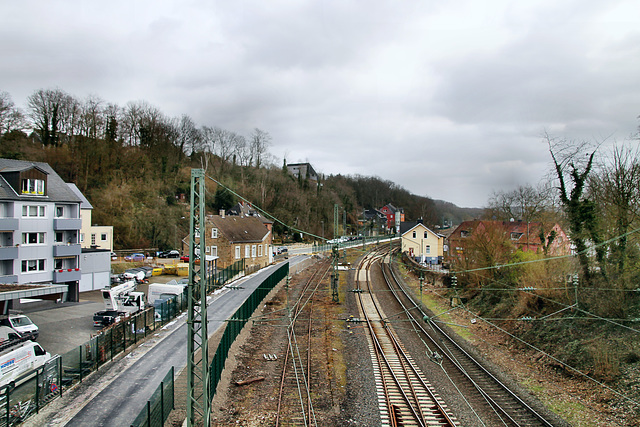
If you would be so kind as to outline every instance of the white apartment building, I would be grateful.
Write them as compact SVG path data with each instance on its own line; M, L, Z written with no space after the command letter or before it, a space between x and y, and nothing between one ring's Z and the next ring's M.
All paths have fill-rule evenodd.
M50 166L45 163L6 159L0 159L0 284L62 284L68 287L67 298L71 301L77 301L81 274L79 260L81 253L81 246L79 241L81 225L80 212L81 200Z

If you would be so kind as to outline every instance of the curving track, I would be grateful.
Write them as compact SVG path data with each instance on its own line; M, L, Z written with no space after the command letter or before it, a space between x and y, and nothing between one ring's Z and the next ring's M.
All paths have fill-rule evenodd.
M380 260L380 255L370 254L363 259L357 270L358 298L362 316L369 332L368 336L376 378L381 416L382 426L456 426L455 419L446 406L444 402L426 380L411 358L403 348L392 328L387 322L377 300L370 287L369 270L373 264Z
M403 287L402 281L398 280L389 264L389 257L382 264L382 269L387 285L401 305L407 318L412 322L412 326L426 344L429 350L432 360L439 364L457 384L458 389L462 392L469 403L478 406L476 413L486 415L480 416L478 421L484 425L498 425L522 427L527 426L552 426L553 424L532 408L487 370L471 355L456 343L436 322L430 321L427 315L421 311L420 306ZM427 319L426 328L423 319ZM485 406L484 410L479 406Z

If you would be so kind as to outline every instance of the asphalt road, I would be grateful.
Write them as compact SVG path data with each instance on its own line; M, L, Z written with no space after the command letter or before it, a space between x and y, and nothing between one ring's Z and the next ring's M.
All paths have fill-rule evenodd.
M186 352L187 337L186 314L174 324L173 332L161 340L118 376L70 419L66 426L118 426L130 425L143 408L172 365L176 374L186 366L187 357ZM247 298L279 265L266 268L240 281L234 282L240 288L226 291L208 303L208 335L213 335ZM290 263L295 264L307 257L296 257Z

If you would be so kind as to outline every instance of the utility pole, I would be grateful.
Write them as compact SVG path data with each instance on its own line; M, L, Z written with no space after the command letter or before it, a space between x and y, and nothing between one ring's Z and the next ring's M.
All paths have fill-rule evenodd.
M197 425L197 420L200 416L205 427L210 425L210 397L209 388L210 370L208 352L207 310L206 296L207 288L207 281L205 251L205 178L203 169L192 169L191 180L189 255L188 314L187 370L187 385L188 390L187 403L187 427ZM197 256L201 258L199 264L195 264Z
M333 270L331 276L332 300L334 302L339 302L338 287L338 265L339 249L337 241L338 234L339 220L339 208L338 204L334 204L334 242L332 251L333 261L332 260Z

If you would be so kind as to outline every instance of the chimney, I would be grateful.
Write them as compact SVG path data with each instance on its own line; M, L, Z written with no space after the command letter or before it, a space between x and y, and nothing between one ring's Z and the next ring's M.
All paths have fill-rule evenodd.
M423 218L420 218L417 220L417 224L423 224Z
M225 217L225 211L224 209L220 209L220 216L223 220Z

